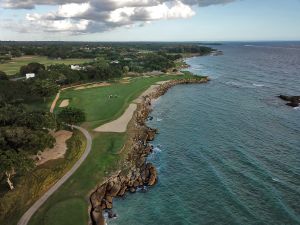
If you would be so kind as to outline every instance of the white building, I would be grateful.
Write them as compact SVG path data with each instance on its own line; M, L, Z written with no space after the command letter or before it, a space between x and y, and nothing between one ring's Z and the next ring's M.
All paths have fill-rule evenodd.
M84 69L78 65L71 65L71 69L74 70L79 70L77 71Z
M27 73L26 75L26 79L34 78L35 77L35 73Z

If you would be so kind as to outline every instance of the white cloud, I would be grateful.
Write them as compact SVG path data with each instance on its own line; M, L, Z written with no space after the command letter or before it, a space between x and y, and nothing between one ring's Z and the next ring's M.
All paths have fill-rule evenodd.
M90 8L91 7L89 3L83 3L79 4L73 3L69 3L71 4L66 4L59 6L57 13L57 15L62 17L69 18L79 16L88 11Z
M149 22L158 20L179 19L184 19L196 15L191 6L206 6L214 4L225 4L234 0L88 0L21 0L4 0L3 7L16 8L23 8L32 9L37 5L59 5L56 11L43 14L33 13L27 14L26 18L30 25L35 26L36 30L45 31L50 31L78 33L100 32L122 26L127 27L131 27L137 23L145 25Z

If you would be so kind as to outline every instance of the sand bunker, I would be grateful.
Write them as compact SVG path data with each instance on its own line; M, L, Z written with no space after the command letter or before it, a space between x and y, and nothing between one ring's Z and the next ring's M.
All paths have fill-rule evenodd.
M73 89L75 90L79 90L93 88L98 87L109 86L112 84L105 82L102 83L92 84L91 85L81 86Z
M69 104L69 99L66 99L62 101L59 106L59 107L63 108L61 107L67 107Z
M115 132L119 133L126 132L127 126L133 115L137 107L137 105L132 103L129 106L123 114L122 116L115 120L111 122L105 124L95 129L94 130L94 131L99 132Z
M160 81L156 82L156 84L161 85L166 83L170 81L171 80L168 80L164 81Z
M67 148L66 141L70 138L72 137L72 132L64 130L57 131L59 132L54 133L54 138L56 139L56 143L55 143L53 148L50 149L48 148L39 155L40 156L40 160L36 162L36 165L40 165L50 160L59 159L59 158L63 158L66 152Z

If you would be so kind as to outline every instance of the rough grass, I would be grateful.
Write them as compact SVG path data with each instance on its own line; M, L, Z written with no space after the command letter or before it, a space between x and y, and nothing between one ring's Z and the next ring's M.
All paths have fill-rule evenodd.
M0 224L6 225L11 224L17 224L18 220L27 209L39 198L58 180L66 173L81 156L85 149L86 145L86 140L82 133L78 131L74 131L74 133L71 138L67 142L68 148L64 159L54 160L48 162L38 167L25 176L22 176L15 180L17 184L15 190L7 192L7 188L5 184L0 185L3 192L0 198Z
M24 57L20 57L14 58L6 63L0 64L0 71L4 71L8 75L13 75L19 72L20 67L24 65L26 65L32 62L37 62L43 64L47 66L54 64L68 64L66 65L75 64L79 64L84 63L90 61L90 59L60 59L62 60L54 59L49 59L48 57L42 56L22 56Z

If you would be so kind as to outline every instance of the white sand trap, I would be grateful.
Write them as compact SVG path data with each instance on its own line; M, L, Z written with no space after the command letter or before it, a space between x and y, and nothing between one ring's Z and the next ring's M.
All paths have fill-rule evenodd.
M54 134L54 138L56 139L56 143L55 143L53 148L49 149L50 148L45 149L40 155L41 160L37 161L36 164L36 165L40 165L50 160L59 159L59 158L63 158L66 152L67 148L66 141L70 138L72 137L72 132L64 130L61 130L55 133Z
M160 81L156 82L156 84L161 85L169 82L171 80L166 80L164 81Z
M67 107L69 104L69 99L66 99L62 101L59 106L59 107L63 108L61 107Z
M81 86L74 89L75 90L79 90L92 88L99 87L109 86L112 84L105 82L102 83L92 84L91 85Z
M99 132L115 132L119 133L126 132L127 128L127 126L133 115L135 110L137 109L137 105L132 103L129 106L123 114L122 116L115 120L111 122L105 124L99 127L94 129L94 131Z

